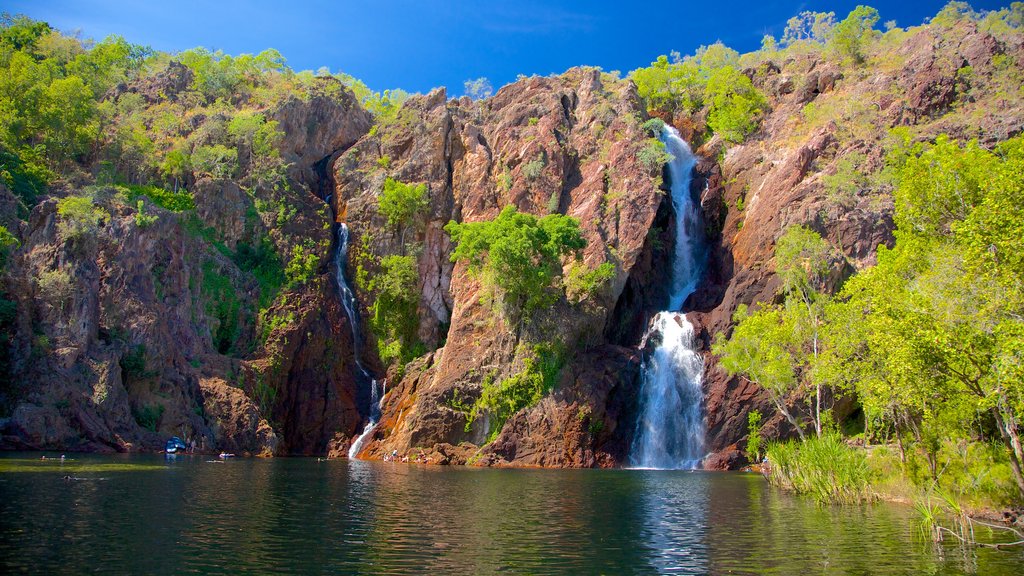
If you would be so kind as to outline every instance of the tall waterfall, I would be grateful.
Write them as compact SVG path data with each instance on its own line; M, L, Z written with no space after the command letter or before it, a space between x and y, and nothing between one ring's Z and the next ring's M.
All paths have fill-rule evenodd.
M706 250L701 241L703 235L698 208L690 193L691 176L696 160L688 145L673 127L666 125L660 137L673 157L668 167L671 184L671 196L676 217L675 234L675 248L672 257L669 309L658 313L653 319L642 341L641 350L654 345L653 351L645 357L640 400L640 416L630 458L633 467L665 469L690 469L698 467L704 455L704 427L702 401L703 359L695 349L694 328L680 311L686 299L696 290L706 264Z
M348 454L348 458L355 458L368 440L381 416L381 408L386 382L374 379L361 362L359 349L361 341L357 300L345 274L349 244L349 229L345 223L339 223L337 230L337 247L334 261L336 272L336 277L340 292L342 304L346 312L352 333L353 351L356 367L363 380L370 382L370 403L369 420L363 431L350 447Z

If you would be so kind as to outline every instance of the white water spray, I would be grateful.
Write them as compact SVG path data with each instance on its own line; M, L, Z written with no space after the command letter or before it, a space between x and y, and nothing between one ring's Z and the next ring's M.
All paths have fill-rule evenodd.
M381 416L381 406L387 381L378 381L372 377L362 364L359 351L360 339L358 304L345 273L349 244L349 231L347 225L343 223L339 223L337 231L337 239L338 245L335 256L336 277L340 292L342 304L348 317L352 334L354 358L357 369L364 379L371 382L370 391L370 409L369 420L363 431L350 447L347 457L354 459L369 439Z
M675 247L672 259L669 310L656 314L642 341L640 349L645 349L649 342L657 347L644 362L640 401L640 416L630 458L634 467L664 469L690 469L698 467L702 459L705 430L702 403L703 359L696 349L693 326L680 311L686 299L695 291L703 272L706 253L700 241L702 234L698 209L690 194L691 175L696 160L688 145L674 128L666 125L660 137L674 158L668 165L673 206L676 216Z

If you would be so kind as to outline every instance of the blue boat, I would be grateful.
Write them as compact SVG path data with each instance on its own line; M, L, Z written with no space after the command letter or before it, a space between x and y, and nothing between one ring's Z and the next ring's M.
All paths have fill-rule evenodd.
M174 454L180 452L185 452L187 448L185 444L179 437L175 436L166 441L165 447L165 452L169 454Z

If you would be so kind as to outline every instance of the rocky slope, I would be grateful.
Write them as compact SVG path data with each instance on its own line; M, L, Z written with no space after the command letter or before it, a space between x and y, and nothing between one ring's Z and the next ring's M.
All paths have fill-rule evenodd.
M99 186L88 191L101 211L97 231L70 239L57 208L59 198L82 191L72 182L52 190L52 197L36 206L26 222L11 222L22 245L12 258L7 289L17 302L17 317L11 353L16 402L1 424L5 448L105 451L158 450L170 434L193 438L208 449L257 454L326 452L329 442L345 443L360 426L346 317L337 301L329 264L332 244L329 209L318 196L317 163L350 145L370 128L371 116L340 86L285 100L267 113L278 120L284 134L279 147L291 165L287 186L275 189L241 188L237 181L197 176L187 183L195 198L195 210L171 212L145 201L145 213L156 219L141 226L135 203L125 201L123 189ZM259 246L265 238L278 258L286 262L297 246L312 246L319 272L302 285L289 287L269 307L267 316L285 319L257 332L260 287L238 257L240 246ZM154 103L171 100L189 83L188 70L172 64L168 73L110 94L112 100L134 92L153 94ZM291 213L285 221L257 205L262 202L287 206Z
M975 138L990 147L1024 129L1024 103L1019 94L1020 73L1007 67L1009 62L1024 62L1024 37L1016 35L1003 42L964 19L950 29L934 25L912 28L880 44L862 67L840 66L813 55L768 61L746 72L769 97L772 106L758 133L741 145L725 149L714 139L697 151L706 159L697 168L708 184L701 201L707 217L721 233L716 242L708 277L690 304L706 345L729 328L736 306L775 299L779 288L772 265L774 242L789 225L802 224L818 231L845 255L845 261L834 262L833 287L855 270L873 264L876 247L893 242L891 185L881 177L865 178L848 195L830 188L827 178L841 170L845 161L856 165L861 173L878 175L884 168L884 156L895 138L892 129L903 129L910 141L929 141L943 133L965 140ZM712 467L739 465L735 444L745 435L746 413L757 408L764 414L775 413L767 397L749 382L727 376L707 354L705 390L709 449L718 453L707 463ZM768 435L790 434L779 416L769 422ZM848 403L839 403L840 417L849 411ZM1006 89L1019 92L1007 99Z
M525 79L504 88L487 101L446 100L444 90L408 101L399 120L363 138L335 162L337 212L344 214L363 250L352 253L353 262L367 262L403 250L375 209L385 176L428 185L431 214L418 234L421 302L420 335L431 346L443 337L444 347L408 367L403 377L392 371L382 423L365 455L425 447L463 462L476 448L457 448L461 443L483 444L488 431L485 420L466 428L467 415L457 404L479 398L483 380L509 377L521 368L524 343L556 339L567 347L570 359L559 392L520 418L531 418L541 408L550 412L528 436L517 419L510 422L484 453L491 463L561 466L619 462L628 443L639 356L623 346L629 338L607 338L620 332L621 320L640 313L659 297L662 279L652 266L664 248L657 231L668 217L664 193L659 189L660 171L643 166L635 156L646 141L639 125L646 115L632 85L591 69L574 69L558 77ZM587 241L582 263L592 269L607 261L615 264L616 276L594 299L574 305L564 299L523 331L506 325L502 316L481 302L481 285L450 260L451 246L441 227L451 219L469 222L493 218L507 205L538 215L556 211L578 218ZM556 445L550 441L553 434L563 439Z

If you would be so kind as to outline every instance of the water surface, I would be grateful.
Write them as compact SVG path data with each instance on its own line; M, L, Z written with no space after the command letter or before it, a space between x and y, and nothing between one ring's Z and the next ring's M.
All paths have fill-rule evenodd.
M819 508L810 500L779 493L754 474L627 470L500 470L430 467L340 460L319 462L315 459L245 459L209 464L209 457L115 456L73 455L74 462L37 464L38 455L0 455L0 572L60 574L327 574L430 573L491 574L496 572L546 574L1022 574L1023 553L985 550L965 556L950 547L942 557L915 536L913 510L885 504L861 507Z

